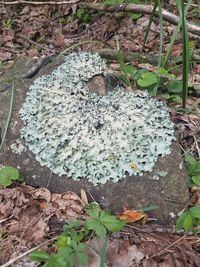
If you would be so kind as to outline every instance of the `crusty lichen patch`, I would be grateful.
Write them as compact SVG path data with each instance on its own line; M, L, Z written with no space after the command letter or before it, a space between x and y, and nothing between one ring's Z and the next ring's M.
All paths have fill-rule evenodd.
M66 174L74 179L79 179L84 176L95 185L99 183L105 183L109 180L116 182L123 178L128 174L141 174L145 171L151 171L159 155L164 156L170 153L170 145L173 138L173 125L170 119L166 106L162 103L152 98L146 93L126 93L121 87L117 87L103 96L89 92L86 82L95 75L100 74L105 75L107 68L105 63L97 54L83 53L73 53L66 57L66 61L50 75L45 75L35 80L29 89L26 100L21 109L20 114L25 125L21 132L21 134L41 165L49 167L55 173L59 175Z

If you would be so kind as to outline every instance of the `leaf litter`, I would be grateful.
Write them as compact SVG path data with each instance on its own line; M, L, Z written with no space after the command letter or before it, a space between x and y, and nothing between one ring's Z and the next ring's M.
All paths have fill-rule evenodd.
M29 248L35 246L36 246L44 241L48 238L50 227L50 220L57 220L62 223L66 222L70 220L83 217L83 201L74 193L69 191L61 194L50 193L49 189L41 188L37 189L27 185L23 184L15 188L0 188L0 231L2 235L2 239L0 241L2 244L1 246L0 263L2 263L9 259L7 250L8 248L7 242L11 241L10 245L15 244L15 250L17 246ZM10 252L14 251L14 248L10 250Z

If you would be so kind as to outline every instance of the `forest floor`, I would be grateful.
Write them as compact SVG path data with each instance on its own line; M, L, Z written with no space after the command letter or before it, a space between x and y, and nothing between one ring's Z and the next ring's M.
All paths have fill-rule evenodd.
M8 68L12 67L15 60L21 58L42 58L59 53L72 46L71 50L82 51L105 51L105 44L112 50L116 50L116 35L119 39L121 52L133 52L139 55L151 56L151 62L143 62L134 58L129 63L139 69L145 68L150 71L154 71L156 67L156 60L160 44L159 18L154 18L144 51L142 51L142 44L145 30L149 20L149 15L124 12L120 10L109 12L80 7L77 0L70 4L61 4L57 5L49 3L48 5L19 4L15 3L10 5L0 4L0 75L4 74ZM48 242L62 231L63 222L73 218L84 217L84 207L83 200L74 193L55 194L45 189L36 189L23 184L17 187L9 188L0 188L0 265L5 266L34 266L28 258L26 252L38 245L49 252L54 251ZM159 225L148 220L145 225L139 224L131 224L119 233L110 235L107 251L107 266L123 267L127 266L157 266L161 267L182 266L194 267L200 266L200 236L181 232L177 233L173 226ZM200 66L199 59L191 62L189 77L190 88L187 102L188 112L184 115L180 110L181 102L168 101L169 110L176 129L179 134L179 141L183 156L187 152L191 153L196 159L200 160L200 107L199 103L200 89ZM98 266L102 244L97 238L88 244L90 248L90 266ZM196 0L192 5L188 14L188 21L200 26L200 8ZM165 54L175 25L165 21L164 26L163 55ZM190 48L193 55L200 56L200 34L190 33ZM172 66L174 59L181 58L182 54L182 38L179 34L170 54ZM200 187L197 186L191 189L191 199L189 205L195 205L200 204ZM178 15L178 10L174 1L170 0L164 3L164 8ZM180 61L172 72L180 81L182 76L182 69ZM113 69L119 71L120 67L119 63L115 58L109 59L110 65ZM161 99L164 92L160 89L156 98ZM2 199L7 199L6 204L2 204ZM4 91L0 89L0 94Z

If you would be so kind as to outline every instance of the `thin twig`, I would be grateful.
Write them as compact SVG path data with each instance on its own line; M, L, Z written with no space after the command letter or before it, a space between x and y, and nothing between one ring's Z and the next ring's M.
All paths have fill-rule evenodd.
M179 248L179 250L183 250L184 252L192 257L196 260L197 260L198 263L200 263L200 259L195 256L197 255L195 255L191 252L188 251L181 246L180 245L178 246L177 244L177 248Z
M4 219L0 220L0 224L8 220L14 216L14 214L12 214L12 215Z
M55 5L72 4L78 3L80 0L63 1L43 1L39 2L19 0L17 1L11 1L3 2L5 1L0 1L0 4L9 5L23 4L36 5L50 5L48 4Z
M56 240L57 239L57 235L56 237L49 239L51 240L46 241L39 245L29 250L18 256L17 257L10 260L6 263L0 266L3 267L7 267L9 266L18 260L22 258L30 253L35 250L47 244L52 241Z
M12 85L10 95L10 103L8 115L5 127L5 130L4 130L0 145L0 151L4 143L8 129L10 123L12 112L14 99L14 95L15 79L15 61L14 63L12 73Z
M185 235L184 235L180 237L173 242L169 245L165 247L159 251L150 256L149 257L149 258L153 258L161 254L166 251L170 248L172 247L179 242L185 238Z

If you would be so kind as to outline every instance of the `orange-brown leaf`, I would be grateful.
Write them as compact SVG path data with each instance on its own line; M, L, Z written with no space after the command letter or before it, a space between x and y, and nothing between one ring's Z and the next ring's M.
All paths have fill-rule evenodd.
M125 210L121 216L120 215L120 219L125 221L129 223L131 223L141 220L142 223L144 224L146 222L147 218L147 214L144 213L144 212L137 210Z

